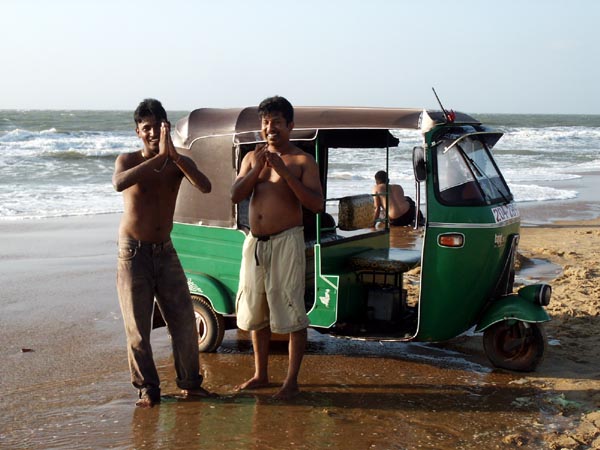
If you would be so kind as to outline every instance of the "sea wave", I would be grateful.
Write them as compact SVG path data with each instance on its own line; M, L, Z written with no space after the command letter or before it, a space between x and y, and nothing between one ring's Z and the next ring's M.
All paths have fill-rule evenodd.
M17 142L39 136L39 133L35 133L24 129L17 128L0 135L0 142Z
M570 173L566 172L549 171L544 168L533 168L526 171L520 170L517 168L509 168L503 170L503 175L508 184L525 181L531 182L540 181L549 182L554 181L563 181L581 178L581 174Z
M334 180L360 180L360 181L369 179L371 178L364 175L356 172L344 171L333 171L329 173L328 178Z
M585 162L578 164L572 165L574 166L569 167L569 171L576 172L593 172L600 171L600 159L596 159L596 160Z
M516 202L535 202L553 200L566 200L578 198L578 192L574 190L556 189L557 188L535 185L531 184L527 185L523 184L511 184L510 187Z
M114 161L115 157L119 152L107 151L104 149L100 149L96 151L85 151L72 148L67 150L49 150L40 152L38 156L45 158L50 158L68 161L68 160L85 159L91 158L96 159L103 159L109 161Z
M121 212L123 208L121 195L115 191L109 183L91 185L82 183L68 186L41 182L28 189L21 189L16 185L10 186L4 185L0 186L0 220L28 219L71 216L108 213Z
M78 153L82 155L95 157L102 156L116 156L121 152L133 150L139 147L139 139L135 136L116 135L111 133L93 133L89 132L63 133L50 129L39 132L32 132L18 128L0 137L0 150L3 155L13 155L34 157L39 156L46 157L50 155L60 157L70 157L69 153ZM61 155L63 153L68 155Z
M581 150L596 151L600 150L600 128L576 127L554 127L550 128L519 128L507 130L504 137L500 140L497 146L497 150L509 149L513 150L532 149L547 152L553 152L569 150Z

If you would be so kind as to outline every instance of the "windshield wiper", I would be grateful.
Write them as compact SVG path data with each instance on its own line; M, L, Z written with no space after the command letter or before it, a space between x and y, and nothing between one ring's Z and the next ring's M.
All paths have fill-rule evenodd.
M456 146L465 159L470 163L469 166L478 183L480 179L485 178L499 195L500 195L506 204L510 204L510 199L506 196L502 189L499 188L494 179L490 178L467 153L463 149L460 144L456 143ZM481 189L485 197L489 201L491 201L491 197L487 194L485 189ZM485 145L483 141L481 145Z

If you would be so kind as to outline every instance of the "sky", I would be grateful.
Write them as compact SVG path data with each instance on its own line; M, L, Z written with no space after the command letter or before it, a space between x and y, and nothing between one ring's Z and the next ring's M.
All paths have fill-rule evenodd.
M168 110L186 111L201 107L238 107L258 104L265 96L282 95L298 106L353 106L438 108L431 87L435 88L445 108L474 113L600 114L600 34L597 30L600 8L600 0L441 1L397 0L160 0L0 0L0 109L64 109L131 110L145 97L159 98Z

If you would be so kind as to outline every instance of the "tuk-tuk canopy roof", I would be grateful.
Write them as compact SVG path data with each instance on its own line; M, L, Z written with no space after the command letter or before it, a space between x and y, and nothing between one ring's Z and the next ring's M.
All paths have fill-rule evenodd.
M426 131L436 124L445 122L445 114L440 111L427 111L420 109L353 107L301 107L294 107L294 128L291 139L310 140L315 138L319 130L368 129L412 129ZM260 130L260 121L257 107L223 109L209 108L196 109L187 116L179 120L176 126L175 145L189 149L195 140L209 137L230 135L235 143L248 143L261 141ZM456 113L455 122L475 124L480 124L477 120L463 113Z

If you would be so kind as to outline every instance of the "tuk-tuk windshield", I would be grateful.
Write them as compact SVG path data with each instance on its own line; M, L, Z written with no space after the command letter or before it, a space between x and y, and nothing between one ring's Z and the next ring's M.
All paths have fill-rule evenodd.
M500 202L507 203L512 199L512 194L499 172L491 154L485 143L478 139L468 137L463 139L458 143L452 139L443 139L436 148L436 156L438 180L438 190L441 201L448 204L459 205L480 205L491 204Z

